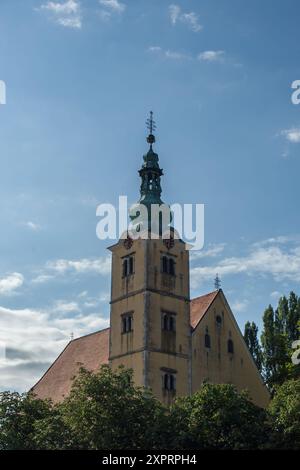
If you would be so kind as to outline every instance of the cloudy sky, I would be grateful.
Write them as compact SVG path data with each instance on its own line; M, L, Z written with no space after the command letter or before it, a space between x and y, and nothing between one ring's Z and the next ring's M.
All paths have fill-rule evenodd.
M67 343L72 333L76 337L107 326L109 313L110 261L106 248L111 242L96 239L96 205L102 202L117 203L119 195L127 195L131 203L138 199L139 181L137 171L147 148L145 122L149 110L153 109L157 123L157 149L164 172L163 199L168 203L205 203L205 245L203 250L192 254L191 271L192 297L213 290L215 273L219 272L224 290L242 329L247 318L260 324L263 309L293 288L300 295L300 222L299 217L300 107L291 103L291 83L300 78L300 32L298 23L300 8L298 0L251 0L189 0L172 3L164 0L2 0L0 6L0 79L6 83L7 103L0 106L0 249L0 388L24 390L32 385Z

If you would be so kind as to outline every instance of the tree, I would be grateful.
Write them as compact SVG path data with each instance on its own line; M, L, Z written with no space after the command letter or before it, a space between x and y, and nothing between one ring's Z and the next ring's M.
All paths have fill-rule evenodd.
M94 374L82 368L75 380L70 394L61 405L60 409L65 424L71 431L76 448L83 449L141 449L146 448L155 449L164 445L166 411L159 401L153 397L151 393L144 389L134 386L132 375L132 371L120 368L115 372L108 366L102 366L101 370Z
M266 412L252 403L246 393L238 393L234 386L227 384L218 385L204 384L200 390L190 397L179 398L171 409L171 418L173 422L174 435L175 439L174 447L181 449L252 449L263 448L267 443L270 430L268 424Z
M12 450L16 449L25 450L37 448L34 440L35 430L35 426L39 421L51 416L52 412L50 402L33 398L30 394L25 394L2 392L0 395L0 450Z
M257 325L253 322L251 324L249 321L245 324L244 337L245 341L248 348L255 362L257 367L260 372L262 371L262 364L263 360L262 351L258 338L258 329Z
M263 370L266 382L272 390L275 384L282 384L289 374L289 367L291 360L291 356L288 344L288 340L286 332L286 320L285 301L279 304L279 308L274 312L273 307L270 305L265 311L263 317L263 323L264 327L261 339L263 354Z
M122 449L165 448L171 441L171 428L166 424L168 420L167 409L146 390L134 386L131 371L121 368L114 373L108 366L103 366L99 372L95 373L82 369L74 381L70 395L62 403L54 405L49 401L44 401L36 398L31 394L22 394L5 392L0 395L0 450L16 449Z
M300 449L300 379L286 381L283 385L276 388L275 395L269 407L269 413L273 421L273 447L291 449Z
M296 296L295 292L290 292L288 303L287 329L288 339L290 344L294 341L299 339L299 330L298 325L300 321L300 298Z
M290 378L299 377L300 373L300 366L293 364L291 359L293 354L292 343L300 337L298 324L300 320L300 300L293 291L291 292L288 299L284 296L279 299L278 306L275 313L271 305L265 310L263 318L264 329L261 337L263 364L263 371L265 379L272 391L275 385L282 383Z

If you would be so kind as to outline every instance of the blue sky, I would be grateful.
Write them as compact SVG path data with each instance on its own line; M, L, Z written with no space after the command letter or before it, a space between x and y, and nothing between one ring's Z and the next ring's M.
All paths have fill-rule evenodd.
M0 106L0 247L0 343L7 346L7 358L0 361L0 387L22 390L30 387L65 345L73 332L76 337L108 325L110 276L110 263L106 247L112 243L96 239L96 205L103 202L117 203L118 195L127 195L130 202L137 201L139 188L138 170L147 147L145 121L150 108L154 111L158 129L156 147L165 176L162 181L164 202L205 203L205 246L201 252L193 253L191 265L192 297L213 290L214 273L219 272L223 287L241 328L248 319L260 323L264 308L292 289L300 293L300 222L299 217L300 107L291 103L291 83L300 78L299 4L297 0L229 1L99 0L63 1L31 0L2 0L0 7L0 79L6 82L8 104Z

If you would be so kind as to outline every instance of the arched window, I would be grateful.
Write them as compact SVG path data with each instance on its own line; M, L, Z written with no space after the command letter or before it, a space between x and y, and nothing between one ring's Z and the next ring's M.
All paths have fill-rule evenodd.
M170 313L166 312L167 313L163 313L162 320L162 329L165 331L175 331L176 329L176 325L175 314Z
M210 336L207 332L205 335L205 346L206 348L210 348L211 347L211 343Z
M228 348L228 353L229 353L233 354L234 352L234 344L232 340L233 339L229 339L227 344Z
M219 315L217 315L216 318L216 322L218 326L221 326L222 322L222 317Z

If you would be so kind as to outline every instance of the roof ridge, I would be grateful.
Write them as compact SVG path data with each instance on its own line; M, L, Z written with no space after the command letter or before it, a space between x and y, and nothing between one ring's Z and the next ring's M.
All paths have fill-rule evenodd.
M219 290L216 290L209 292L206 294L205 294L192 298L191 301L192 302L196 300L210 295L220 293L218 292L222 290L221 289L217 289Z
M105 332L105 331L110 329L110 327L108 327L101 330L98 330L94 332L86 334L87 335L80 336L77 338L72 339L74 340L70 340L68 344L70 344L81 339L85 338L89 336L95 335L96 334Z

